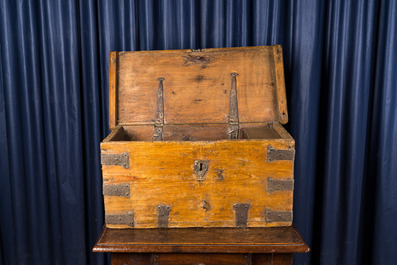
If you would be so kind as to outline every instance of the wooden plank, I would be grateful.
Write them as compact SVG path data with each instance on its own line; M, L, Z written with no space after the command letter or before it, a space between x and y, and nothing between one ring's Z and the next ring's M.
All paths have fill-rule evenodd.
M252 260L251 265L273 265L272 262L273 258L273 254L252 254Z
M163 254L159 253L155 254L120 253L112 253L111 258L111 265L123 265L127 264L140 265L154 264L163 265L171 264L173 265L184 264L182 265L191 264L204 264L208 265L212 264L217 265L246 264L259 265L292 265L293 258L292 254L239 254L213 254L215 253L197 254L179 253L171 254L167 253ZM250 255L252 257L250 263Z
M129 152L130 160L130 168L126 169L120 166L102 165L104 184L112 184L129 183L131 188L130 198L115 196L105 196L105 214L123 214L133 209L135 218L134 227L139 228L149 228L157 226L157 205L170 205L172 209L169 216L169 227L209 227L213 226L228 227L235 227L236 223L235 212L232 207L236 203L247 203L251 205L248 216L247 227L274 226L282 226L291 225L291 221L266 223L264 214L266 210L279 211L292 211L293 191L267 192L267 181L268 177L275 179L293 179L293 161L281 160L267 163L267 146L270 145L277 149L287 149L293 146L293 142L280 139L275 140L244 140L207 142L203 141L189 142L106 142L101 144L102 153L118 153ZM208 170L201 180L195 172L194 165L196 161L208 161ZM121 225L107 225L111 227L129 227Z
M243 133L242 132L243 138L244 139L281 139L280 135L271 127L270 128L267 124L261 127L250 127L242 129Z
M228 128L228 124L190 124L188 125L165 125L163 135L165 141L176 141L174 140L183 141L213 141L225 139L229 139Z
M103 140L103 142L118 141L124 140L124 129L121 125L117 125L117 126L111 129L111 133Z
M294 142L293 138L292 137L286 130L279 122L275 121L274 123L273 121L273 127L278 134L279 134L281 138L286 139L290 140L288 141L292 141Z
M216 254L212 253L198 254L173 253L160 253L158 254L154 254L152 259L154 264L163 265L182 265L193 264L198 265L202 264L209 265L249 265L249 254Z
M163 140L168 141L197 141L202 140L207 141L214 140L228 139L228 125L224 124L188 124L183 125L163 125ZM136 125L134 126L125 126L125 140L132 141L154 141L154 125Z
M116 254L112 253L111 258L111 265L147 265L151 264L150 261L150 256L149 254L129 253L118 253Z
M190 228L180 229L176 228L158 229L114 229L104 228L103 232L101 236L93 249L94 252L126 252L149 253L166 253L178 251L180 253L198 253L202 252L209 253L291 253L306 252L311 251L293 225L286 227L262 228L231 229L229 228Z
M274 60L275 74L277 97L278 113L280 116L279 118L275 118L274 120L278 120L282 124L286 124L288 121L287 103L286 98L285 80L284 75L283 57L282 53L282 49L281 45L275 45L274 47L273 45L274 56Z
M117 111L118 107L117 100L118 88L117 90L118 84L117 72L118 56L118 52L110 52L109 57L109 128L111 129L116 126L118 122L117 121L118 117L117 116Z
M159 77L164 78L164 107L166 124L217 123L228 123L228 118L231 83L231 73L238 73L237 79L237 93L240 122L263 122L277 120L281 117L280 110L286 113L286 107L285 86L283 82L282 57L278 52L279 48L272 46L254 47L207 49L201 51L183 50L157 51L119 52L118 67L117 93L118 105L118 122L124 125L141 124L153 124L156 111L156 97ZM286 116L281 116L284 123Z
M272 265L292 265L293 260L293 256L292 254L282 253L276 253L274 254L273 255L273 261Z
M173 125L167 125L163 126L163 139L166 141L213 141L229 139L228 128L229 128L227 124L177 124ZM282 126L278 124L277 128L272 128L273 124L269 125L268 123L241 123L240 126L242 132L240 134L240 139L280 139L282 138L279 132L284 136L292 139ZM131 125L129 126L123 126L124 130L123 139L127 141L154 141L154 125ZM107 141L108 138L104 139Z

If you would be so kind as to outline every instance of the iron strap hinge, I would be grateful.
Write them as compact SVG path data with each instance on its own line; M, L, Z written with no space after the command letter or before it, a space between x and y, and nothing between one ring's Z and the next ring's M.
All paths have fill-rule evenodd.
M229 126L228 130L229 138L232 139L238 139L239 135L239 120L238 111L237 90L237 82L236 77L239 75L236 73L231 73L232 78L231 83L230 99L229 106L229 113L228 120Z
M154 140L159 141L163 140L163 136L164 116L164 93L163 82L166 78L160 77L158 79L159 83L157 95L157 104L155 120L154 129Z
M236 227L243 228L247 227L248 216L248 212L251 206L249 203L236 203L233 206L234 211L235 209L235 213Z

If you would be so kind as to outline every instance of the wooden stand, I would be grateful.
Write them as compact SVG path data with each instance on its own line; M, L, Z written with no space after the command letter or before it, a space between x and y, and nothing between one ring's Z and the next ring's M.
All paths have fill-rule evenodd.
M311 251L295 227L289 227L261 228L248 228L244 229L228 228L196 228L174 229L170 228L160 229L114 229L104 228L99 240L92 250L96 252L111 252L111 265L209 265L282 265L291 265L293 254Z

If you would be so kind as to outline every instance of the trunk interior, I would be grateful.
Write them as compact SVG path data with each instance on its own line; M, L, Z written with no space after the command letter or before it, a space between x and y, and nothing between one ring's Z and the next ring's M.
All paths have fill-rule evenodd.
M163 126L163 141L207 141L226 140L230 139L229 134L229 125L225 124L183 124L167 125L167 124ZM122 125L116 127L105 141L155 141L154 132L154 125L127 125L121 126ZM238 139L282 139L278 130L273 127L273 123L247 123L245 124L240 124Z

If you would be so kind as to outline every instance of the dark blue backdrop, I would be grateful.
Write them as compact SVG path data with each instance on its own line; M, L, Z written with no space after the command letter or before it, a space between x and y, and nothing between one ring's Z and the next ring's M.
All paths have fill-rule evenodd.
M0 0L0 264L105 264L105 255L90 253L103 225L103 208L99 154L99 143L108 134L108 52L115 50L142 50L241 46L283 44L290 119L288 127L296 141L296 183L294 207L294 222L312 248L311 254L297 256L294 264L396 264L397 254L397 1L298 0L290 1L205 1L61 0L22 1Z

